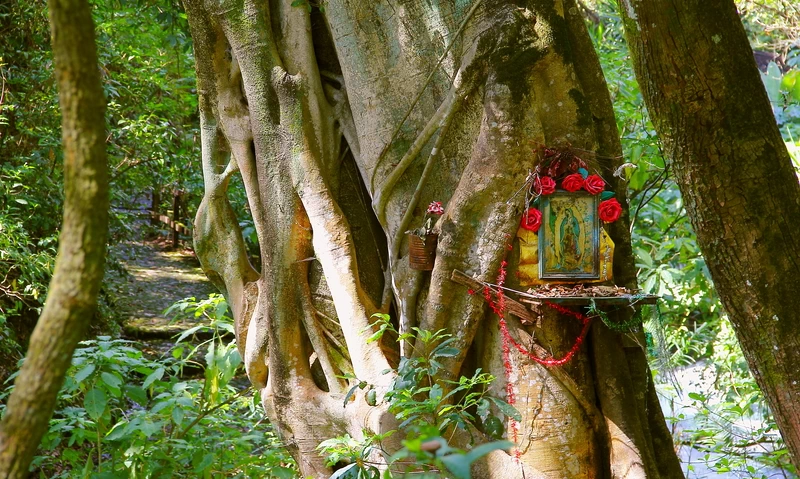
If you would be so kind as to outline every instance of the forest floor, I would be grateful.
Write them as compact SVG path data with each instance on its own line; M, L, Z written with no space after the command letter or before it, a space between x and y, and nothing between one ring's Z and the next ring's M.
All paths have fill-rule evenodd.
M165 352L172 346L175 336L205 320L192 317L176 319L163 313L177 301L192 297L201 300L208 298L209 294L217 291L205 276L193 251L186 246L174 249L161 235L150 240L145 238L149 229L143 220L136 224L135 239L114 245L112 253L128 273L117 279L115 305L122 327L123 336L128 339L142 341L146 350Z

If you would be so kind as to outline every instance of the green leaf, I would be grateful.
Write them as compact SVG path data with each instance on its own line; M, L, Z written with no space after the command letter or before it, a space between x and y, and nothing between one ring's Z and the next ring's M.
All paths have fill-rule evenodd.
M209 453L203 456L201 461L196 465L193 471L195 473L201 473L213 463L214 458L213 454Z
M502 437L505 428L503 423L500 419L495 416L489 416L486 420L483 425L483 429L485 433L494 439L498 439Z
M28 201L25 200L21 198L15 198L15 201L20 204L27 205L28 205Z
M470 468L471 464L467 455L459 454L452 454L439 458L456 479L471 479Z
M706 396L700 393L693 392L689 392L691 393L688 393L689 398L702 402L707 400Z
M175 424L179 426L182 424L184 416L184 412L182 408L176 407L172 409L172 418Z
M359 384L357 384L350 388L345 397L343 402L343 406L346 407L349 400L357 389L359 388Z
M612 191L603 191L600 195L601 200L607 200L612 198L615 197L615 193Z
M95 421L99 419L104 413L107 403L107 399L105 394L101 389L93 388L86 394L84 401L84 407L88 415Z
M96 367L94 364L89 364L76 373L74 377L74 380L79 383L83 381L91 375L95 371Z
M146 389L147 388L156 381L161 379L165 373L165 369L163 367L159 367L159 368L149 375L145 380L142 387Z
M146 406L148 402L146 391L142 388L138 386L132 385L126 385L124 388L126 395L128 398L141 406Z
M514 442L506 441L497 441L489 443L482 444L469 451L466 455L469 459L470 464L476 460L496 450L509 450L515 446Z
M127 424L123 421L118 422L105 437L105 440L112 441L118 440L122 439L126 437L134 430L135 430L138 424L138 419L133 419L135 420Z
M122 384L122 380L116 376L110 373L106 372L101 372L101 378L103 382L112 388L118 390Z
M588 172L587 170L583 168L579 168L578 171L585 180L587 178L589 173Z
M355 478L357 475L357 471L355 468L357 465L357 463L352 463L340 469L339 469L331 475L329 479L336 479Z
M435 355L433 356L438 357L456 357L460 352L461 351L457 348L451 347L447 348L443 348L440 350L436 351Z
M521 414L513 406L502 400L494 397L488 398L493 402L504 415L518 421L522 421Z
M273 477L277 479L292 479L296 476L295 471L289 468L284 467L280 466L276 466L270 470L270 477Z

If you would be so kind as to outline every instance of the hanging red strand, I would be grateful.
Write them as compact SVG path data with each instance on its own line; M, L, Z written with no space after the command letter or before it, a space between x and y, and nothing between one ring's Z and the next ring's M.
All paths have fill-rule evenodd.
M545 304L561 313L578 319L583 325L581 332L570 350L561 358L542 359L515 341L509 332L505 318L506 305L503 287L507 276L507 262L505 258L501 263L498 273L496 293L486 284L483 289L483 295L492 310L499 318L499 327L502 338L502 354L506 384L506 402L511 405L517 403L512 378L513 368L511 362L511 345L524 356L540 364L548 367L564 365L571 360L580 348L588 332L591 322L591 318L562 306L548 301ZM519 437L519 426L516 420L509 418L509 437L517 444ZM519 448L515 448L513 455L518 463L521 455ZM477 292L469 288L468 294L472 295ZM511 249L509 245L506 249Z

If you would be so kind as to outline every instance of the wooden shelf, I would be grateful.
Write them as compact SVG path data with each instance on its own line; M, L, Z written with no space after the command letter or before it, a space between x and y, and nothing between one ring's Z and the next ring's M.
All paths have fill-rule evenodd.
M521 302L535 305L539 305L545 302L549 302L564 305L588 306L593 302L598 305L621 305L626 306L638 304L656 304L659 298L657 295L626 295L599 297L577 296L566 296L556 297L542 296L531 294L520 294L519 299Z

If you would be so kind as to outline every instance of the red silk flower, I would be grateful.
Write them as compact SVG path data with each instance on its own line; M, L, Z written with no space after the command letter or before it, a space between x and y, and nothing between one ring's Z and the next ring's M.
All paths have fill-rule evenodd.
M534 183L534 190L536 194L541 195L549 195L555 192L556 187L556 183L551 176L543 176L538 178Z
M533 232L537 232L541 225L542 217L542 213L538 209L534 208L528 208L522 217L520 227Z
M599 218L603 221L608 223L616 221L620 216L622 212L622 207L618 201L614 198L600 202L598 209Z
M600 176L596 175L589 175L585 180L584 185L584 189L589 193L595 195L599 194L604 191L605 186L605 182Z
M562 187L566 190L572 192L578 191L582 188L584 184L584 180L581 174L575 173L567 176L563 179L562 183Z

